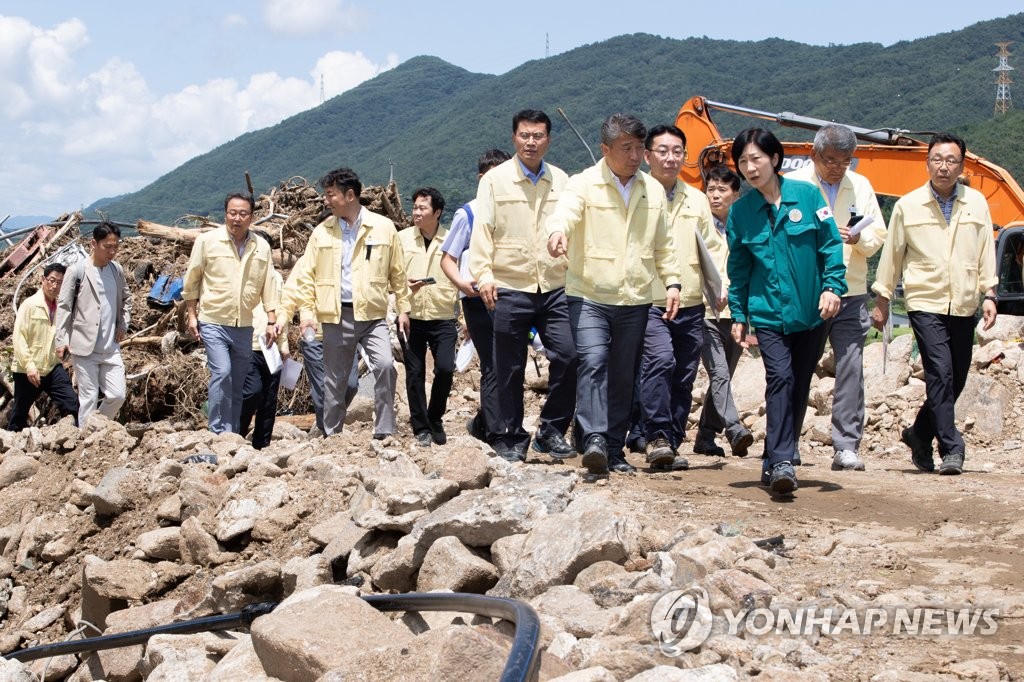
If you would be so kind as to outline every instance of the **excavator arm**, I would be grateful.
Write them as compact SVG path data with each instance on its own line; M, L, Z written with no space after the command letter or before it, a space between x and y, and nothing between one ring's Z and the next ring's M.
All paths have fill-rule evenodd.
M730 154L732 140L724 138L711 117L712 109L764 120L788 127L815 130L832 122L798 115L789 112L773 113L711 101L696 95L683 104L677 116L676 124L687 137L687 154L679 178L696 187L703 188L703 175L710 166L723 163L733 166ZM897 129L874 130L849 126L863 143L858 145L851 168L869 179L877 194L901 196L925 183L928 177L926 168L927 144L910 136L909 131ZM965 158L962 180L987 198L994 224L1003 228L1024 223L1024 191L1006 170L968 151ZM811 162L811 142L783 142L785 157L782 172L792 170Z

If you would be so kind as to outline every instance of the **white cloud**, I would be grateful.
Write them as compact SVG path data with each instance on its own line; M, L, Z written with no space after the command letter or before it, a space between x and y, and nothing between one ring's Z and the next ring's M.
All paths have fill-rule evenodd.
M347 5L343 0L264 0L264 18L269 30L273 33L289 36L308 36L322 34L342 34L354 28L358 24L359 12L355 7Z
M0 18L0 137L0 216L66 212L103 197L135 191L184 162L246 132L266 127L319 104L321 73L330 98L398 64L395 55L389 55L385 64L375 64L361 53L331 52L321 56L305 78L282 75L272 71L252 74L245 83L229 78L216 78L169 93L153 93L143 76L132 62L114 57L89 74L76 73L74 51L89 41L84 24L75 19L45 31L21 19Z

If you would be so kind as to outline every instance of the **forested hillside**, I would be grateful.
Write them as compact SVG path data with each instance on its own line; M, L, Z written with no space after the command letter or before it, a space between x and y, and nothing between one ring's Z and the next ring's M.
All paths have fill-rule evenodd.
M572 174L591 163L585 149L554 111L562 106L598 155L599 122L612 111L635 112L649 124L672 122L681 103L697 93L719 101L771 111L789 111L864 127L896 127L916 131L955 130L966 135L970 148L1024 179L1024 112L993 119L995 41L1010 40L1024 46L1024 13L951 32L885 47L875 43L821 47L774 39L752 43L695 38L677 40L642 34L622 36L542 60L531 61L501 76L474 74L433 57L417 57L321 105L270 128L246 134L184 164L138 192L106 201L103 209L119 220L141 217L168 223L180 215L218 213L224 194L244 187L243 172L249 170L258 193L296 174L314 181L327 170L343 165L354 167L367 185L387 182L391 169L405 197L420 185L436 185L454 206L472 197L476 182L475 161L481 152L494 146L511 150L510 115L522 107L544 108L556 121L549 159ZM727 135L751 124L751 119L717 113L715 120ZM780 128L777 132L784 139L804 139L810 133ZM865 41L872 39L866 23Z

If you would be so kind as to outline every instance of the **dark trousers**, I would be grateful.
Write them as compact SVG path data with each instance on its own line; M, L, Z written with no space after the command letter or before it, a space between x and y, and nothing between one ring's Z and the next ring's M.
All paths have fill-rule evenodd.
M797 457L797 443L806 411L811 379L823 351L826 337L826 328L823 323L812 329L788 334L761 328L755 330L766 373L766 436L764 468L769 469L781 461L794 461Z
M577 354L569 319L569 309L563 288L544 293L529 293L501 288L498 293L493 322L494 333L493 360L498 397L499 421L495 430L498 438L511 447L526 447L530 441L530 436L523 427L523 388L529 331L535 327L542 338L549 364L548 395L540 414L540 430L565 434L571 421L575 407L577 380Z
M578 432L574 439L578 446L584 446L591 435L601 435L606 439L609 453L621 451L630 417L636 375L639 367L649 305L628 306L600 304L577 297L568 297L569 313L576 344L578 361L576 406Z
M498 404L497 382L494 367L493 334L493 315L479 297L462 298L462 310L469 335L476 350L479 360L481 376L480 385L480 406L474 419L475 425L473 430L485 434L487 442L493 442L496 435L495 428L500 422L500 414Z
M649 443L658 438L666 438L675 449L685 440L687 422L692 402L692 389L698 370L704 338L704 304L680 309L673 320L663 320L664 309L652 306L648 311L641 363L639 400L646 439Z
M262 351L254 349L248 372L243 383L242 409L240 420L240 434L248 434L251 421L256 417L252 433L252 444L255 449L262 449L270 443L275 420L281 371L271 374Z
M454 320L423 320L411 319L408 341L402 341L403 358L405 366L407 395L413 431L417 434L442 429L442 420L453 381L458 331ZM428 347L433 358L434 368L430 399L428 404L425 388L426 356Z
M9 431L20 431L27 426L29 410L42 392L46 392L57 407L62 417L70 414L74 415L76 426L78 425L79 399L72 386L69 375L62 364L58 364L46 375L40 377L40 386L34 386L24 373L13 373L14 383L14 394L8 427Z
M965 445L961 434L955 425L955 404L967 381L973 348L975 318L922 312L909 312L908 316L920 350L925 376L926 400L918 412L913 428L915 435L929 444L937 437L940 457L955 452L964 453Z

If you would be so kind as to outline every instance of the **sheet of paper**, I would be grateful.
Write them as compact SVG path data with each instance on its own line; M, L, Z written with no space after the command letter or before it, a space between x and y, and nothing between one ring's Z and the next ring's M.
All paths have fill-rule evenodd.
M721 276L707 247L699 231L696 232L700 268L702 272L703 292L706 304L714 313L715 319L719 320L719 312L717 302L722 295L723 287Z
M271 344L268 348L264 335L259 335L259 342L270 373L274 374L281 370L282 364L282 358L278 347L276 343Z
M303 367L302 363L296 361L289 357L284 362L280 384L285 388L289 390L294 390Z

